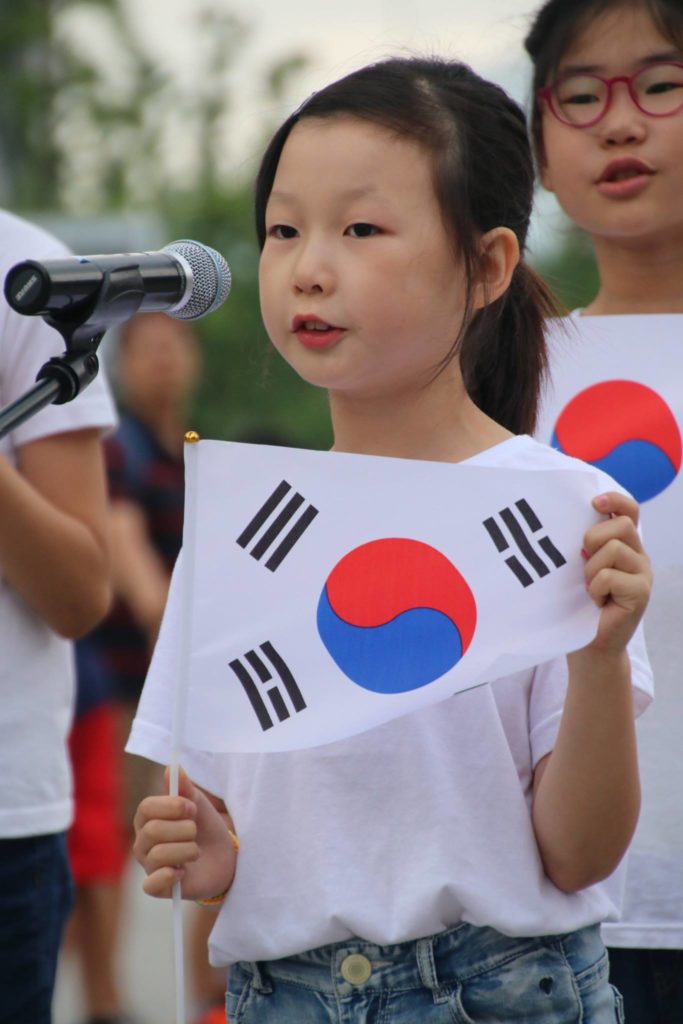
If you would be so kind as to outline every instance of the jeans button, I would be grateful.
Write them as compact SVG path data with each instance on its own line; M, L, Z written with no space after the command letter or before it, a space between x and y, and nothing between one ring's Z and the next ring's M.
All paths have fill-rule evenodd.
M369 960L363 954L350 954L343 959L340 969L343 977L348 983L357 986L363 985L370 977L372 973L372 966Z

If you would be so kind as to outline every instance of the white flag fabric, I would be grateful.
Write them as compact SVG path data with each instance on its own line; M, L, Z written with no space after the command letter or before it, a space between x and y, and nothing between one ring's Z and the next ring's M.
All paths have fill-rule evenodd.
M585 465L548 452L550 469L519 470L425 462L210 441L186 445L187 487L185 545L175 570L165 616L146 686L153 688L174 675L183 675L182 745L215 752L278 751L315 746L356 734L424 705L584 646L595 636L599 612L586 593L581 552L583 532L599 519L590 500L605 488L604 477Z
M580 458L610 474L641 503L641 518L647 551L654 564L683 564L683 534L681 522L683 508L682 449L683 417L683 315L639 315L635 316L573 317L554 323L550 339L551 361L551 384L544 398L535 437L574 457Z

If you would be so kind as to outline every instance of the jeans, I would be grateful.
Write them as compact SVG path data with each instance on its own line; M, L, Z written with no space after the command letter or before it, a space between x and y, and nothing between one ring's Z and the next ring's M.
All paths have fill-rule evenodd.
M683 1024L683 950L653 949L626 949L614 948L609 951L611 981L619 988L623 995L627 1024Z
M344 941L289 958L261 963L241 963L230 966L227 1008L229 1024L458 1024L624 1024L620 996L608 981L608 958L596 925L569 934L536 938L509 938L491 929L462 924L436 936L384 948L359 940Z
M65 835L61 833L36 837L0 840L0 1024L50 1024L52 999L58 954L64 925L71 909L73 891L67 857Z

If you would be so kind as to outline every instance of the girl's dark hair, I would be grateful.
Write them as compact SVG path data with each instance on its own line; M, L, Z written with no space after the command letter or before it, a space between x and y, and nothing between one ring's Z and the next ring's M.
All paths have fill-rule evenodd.
M541 112L537 94L555 75L563 56L581 32L593 19L612 8L627 7L641 7L649 13L657 29L679 49L683 49L683 3L679 0L549 0L537 12L524 44L533 64L531 129L535 149L539 162L543 163L543 142Z
M265 212L282 150L293 127L302 119L350 116L369 121L420 144L431 157L436 195L456 253L463 261L467 284L464 324L442 365L459 355L463 377L471 398L484 412L515 433L531 432L535 424L540 390L547 362L543 320L559 312L551 292L523 259L515 270L510 287L504 295L475 313L472 308L475 282L480 278L480 235L501 225L512 229L524 254L533 199L534 171L523 111L502 89L483 79L462 63L430 58L391 58L356 71L311 96L277 131L266 150L257 176L255 199L256 228L261 248L265 241Z

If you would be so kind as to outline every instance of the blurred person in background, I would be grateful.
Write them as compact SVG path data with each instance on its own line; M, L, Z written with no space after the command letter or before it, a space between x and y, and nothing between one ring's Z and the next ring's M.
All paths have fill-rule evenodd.
M199 345L191 325L161 313L139 314L121 327L113 368L121 401L121 423L105 444L110 503L112 566L115 601L110 613L98 628L78 644L78 712L71 739L76 789L76 818L69 837L69 853L76 886L76 899L70 937L80 960L88 1024L126 1024L125 1002L117 976L122 914L122 882L127 864L133 810L142 794L161 786L152 765L137 757L123 757L123 738L129 731L164 608L171 571L182 542L184 490L183 446L188 402L194 390L200 369ZM196 968L198 998L204 1000L208 968L205 935L202 929Z
M0 958L0 1024L49 1024L59 943L72 901L72 884L67 857L66 832L73 816L67 738L72 712L74 685L72 640L86 633L107 613L110 597L105 478L100 434L115 423L114 406L101 376L71 403L49 405L0 439ZM17 315L0 296L0 404L5 407L32 387L42 364L65 349L60 335L40 318ZM0 279L3 283L11 266L25 259L59 258L68 254L63 245L45 231L0 210Z
M114 680L99 658L89 636L76 643L77 699L74 720L69 740L74 777L75 816L68 838L68 853L76 890L75 909L69 923L66 946L78 952L88 1024L129 1024L130 1020L123 1012L117 977L117 957L122 905L122 881L128 860L129 843L123 807L123 762L118 725L118 705Z
M191 325L158 312L135 316L121 328L113 373L121 404L119 429L106 440L105 449L111 509L112 567L115 598L111 613L88 639L89 647L98 649L104 665L112 677L121 708L123 734L127 731L136 707L163 612L171 571L182 543L184 491L183 447L188 402L194 390L200 369L198 342ZM149 768L139 758L125 758L126 790L126 823L129 828L137 792L149 788Z
M608 349L609 339L622 337L635 315L653 366L663 357L659 342L680 341L683 325L683 10L682 0L548 0L536 14L525 45L534 67L532 126L542 184L555 195L566 213L592 240L599 273L598 291L585 309L574 311L569 322L579 330L568 338L560 321L549 334L559 353L575 348L574 361L582 360L589 344ZM645 618L645 632L658 694L650 713L638 725L643 810L628 858L621 918L602 926L610 961L610 980L622 993L627 1024L681 1024L683 1020L683 816L681 812L681 779L683 775L683 691L681 687L683 569L674 556L656 566L653 598ZM679 529L680 507L663 538L673 551ZM620 380L632 380L632 367L615 358L613 373ZM632 438L641 437L643 415L633 409ZM647 505L643 517L646 543L649 523ZM601 327L590 326L584 318L600 318ZM599 408L590 426L598 431ZM675 368L666 369L675 381Z

